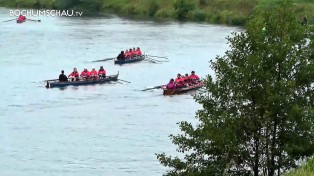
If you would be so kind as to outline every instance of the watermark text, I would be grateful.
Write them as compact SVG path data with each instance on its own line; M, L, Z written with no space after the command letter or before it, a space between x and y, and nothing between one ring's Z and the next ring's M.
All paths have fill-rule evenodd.
M57 16L72 17L82 16L83 14L83 12L77 12L73 10L10 10L10 16L18 16L22 15L27 16L34 16L32 17L41 16L49 16L53 17Z

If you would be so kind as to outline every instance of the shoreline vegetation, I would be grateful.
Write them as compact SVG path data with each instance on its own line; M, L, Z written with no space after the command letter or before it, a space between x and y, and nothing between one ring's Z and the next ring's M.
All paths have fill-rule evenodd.
M237 26L244 26L248 18L253 14L255 10L262 8L270 8L275 1L263 0L0 0L0 6L15 8L53 9L64 10L66 9L78 11L83 11L84 15L93 16L110 13L125 17L130 17L140 19L172 19L182 21L203 22L215 24L223 24ZM296 16L301 20L305 15L311 25L314 23L314 0L295 0L293 2L297 7Z

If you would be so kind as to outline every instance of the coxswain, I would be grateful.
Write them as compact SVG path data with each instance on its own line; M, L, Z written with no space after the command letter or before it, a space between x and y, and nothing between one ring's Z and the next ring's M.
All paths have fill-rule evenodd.
M120 51L122 52L117 56L117 60L125 60L125 55L124 51Z
M74 68L72 73L71 71L71 74L67 77L71 78L71 81L76 81L77 80L78 82L79 78L79 73L77 72L77 68Z
M62 70L60 75L59 76L59 82L64 82L68 81L68 79L66 75L64 75L64 70Z
M84 78L85 79L89 78L90 77L90 73L85 67L84 69L81 73L80 76Z
M166 88L169 89L175 89L176 87L176 85L174 83L174 79L171 79L167 85Z
M95 80L96 79L98 78L98 73L95 69L93 66L92 71L90 71L90 77Z
M106 70L102 67L104 66L101 66L98 72L98 76L101 78L105 78L106 76Z

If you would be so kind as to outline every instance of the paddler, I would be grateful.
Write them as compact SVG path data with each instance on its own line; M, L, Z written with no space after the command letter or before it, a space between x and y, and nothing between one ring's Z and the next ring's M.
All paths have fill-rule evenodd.
M98 78L98 74L94 67L93 67L91 72L90 73L90 77L95 80L96 79Z
M98 76L101 78L105 78L106 76L106 70L102 67L104 66L101 66L98 72Z
M169 89L176 89L176 85L174 83L174 79L171 79L167 85L166 88Z
M71 74L67 77L71 78L72 82L73 81L79 80L79 73L77 72L77 68L74 68L72 73L71 71Z
M124 51L120 51L122 52L117 56L117 60L125 60L125 55Z
M190 76L189 77L193 83L197 83L199 80L199 76L195 74L195 71L192 71Z
M174 82L175 82L177 88L183 88L184 87L183 82L184 82L181 76L181 74L177 74L177 77Z
M142 53L139 47L137 47L136 54L138 55L142 55Z
M85 79L89 78L90 77L90 73L85 67L84 69L81 73L80 76L84 78Z
M16 20L19 21L25 21L26 19L27 18L23 15L19 15L18 19Z

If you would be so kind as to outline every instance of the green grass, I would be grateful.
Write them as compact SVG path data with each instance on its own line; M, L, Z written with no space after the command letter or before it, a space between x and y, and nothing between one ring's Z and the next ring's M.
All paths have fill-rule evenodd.
M297 169L284 175L285 176L314 176L314 158L313 158L309 160L308 161L308 162L304 164L304 165Z

